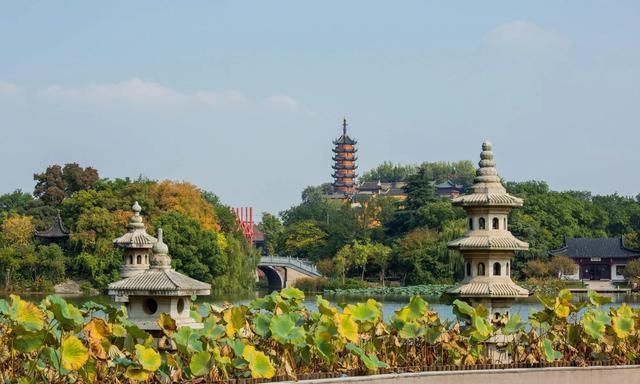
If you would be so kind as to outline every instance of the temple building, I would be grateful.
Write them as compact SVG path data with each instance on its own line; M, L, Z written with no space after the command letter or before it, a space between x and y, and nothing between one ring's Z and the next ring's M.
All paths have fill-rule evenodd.
M357 175L355 171L357 168L356 162L357 158L356 155L357 150L355 146L358 142L347 135L347 123L345 118L343 121L343 134L337 139L333 141L334 146L333 151L335 155L331 158L334 162L333 168L334 172L332 176L334 180L333 185L333 191L335 195L350 196L356 192L356 179Z
M572 275L566 275L562 278L576 280L602 280L621 281L625 280L624 273L624 268L629 261L640 258L640 250L629 249L625 246L623 238L565 238L563 246L561 248L549 251L549 256L554 256L559 255L569 257L577 264L576 273Z
M515 250L528 250L528 244L514 237L508 229L508 215L512 208L523 206L523 200L507 193L496 170L491 144L485 141L482 146L481 158L470 193L453 199L452 203L463 208L467 213L468 227L464 236L448 243L450 249L458 250L463 255L465 276L460 284L450 289L450 293L474 305L481 304L487 308L491 317L495 319L508 316L512 302L517 298L529 296L529 292L512 281L510 276L511 260Z
M113 241L114 245L124 248L123 262L120 268L120 277L127 278L140 274L149 268L149 264L150 250L156 242L156 238L148 234L144 225L142 216L140 214L141 208L137 200L132 207L133 214L127 227L128 232Z
M161 329L157 323L160 313L167 313L175 320L178 327L187 326L194 328L202 328L202 323L196 322L190 315L191 296L210 294L211 285L194 279L172 269L168 246L163 241L162 229L158 230L157 239L145 233L140 214L140 206L136 203L134 207L134 215L129 225L129 235L134 229L137 236L124 236L114 241L117 245L126 244L127 240L136 246L124 249L126 253L130 249L129 255L125 257L125 266L129 265L128 256L135 256L134 260L148 254L146 245L152 242L151 250L152 254L146 265L145 269L133 269L133 275L108 285L108 293L115 302L125 303L127 308L130 320L142 329L156 334ZM134 266L144 265L136 262Z
M70 233L66 228L59 214L54 218L51 225L47 230L43 231L35 231L34 235L37 239L46 244L53 243L62 243L69 239Z

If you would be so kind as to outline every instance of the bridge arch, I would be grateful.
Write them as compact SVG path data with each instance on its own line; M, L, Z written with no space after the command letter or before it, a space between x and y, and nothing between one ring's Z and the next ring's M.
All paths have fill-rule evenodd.
M283 289L285 286L285 279L281 275L276 269L275 267L261 265L257 267L264 273L268 283L268 288L270 291Z

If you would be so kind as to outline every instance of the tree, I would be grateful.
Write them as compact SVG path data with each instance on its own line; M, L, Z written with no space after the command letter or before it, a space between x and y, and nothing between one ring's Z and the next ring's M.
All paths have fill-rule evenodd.
M623 273L625 278L637 281L640 277L640 260L636 259L629 262L626 265Z
M570 258L566 256L558 255L553 257L552 257L548 264L548 268L550 273L559 278L563 276L575 274L577 270L577 266L575 262Z
M380 269L379 275L381 284L384 288L385 284L385 279L386 271L388 267L391 253L391 248L380 243L373 243L371 247L369 255L369 260L371 264Z
M284 226L278 217L263 211L261 223L257 225L264 235L265 245L266 251L268 255L276 255L279 253L281 245L280 245L284 230Z
M283 250L286 255L314 260L318 259L319 252L326 244L327 233L321 229L317 223L310 220L295 223L285 228L283 235Z
M337 273L341 276L343 285L345 283L347 270L349 269L353 262L354 258L353 254L354 254L353 246L350 244L346 244L338 251L334 257L334 263Z
M447 256L446 244L440 239L437 232L431 229L417 228L402 237L394 243L393 252L393 266L395 270L403 274L403 282L410 284L430 284L438 282L447 281L451 279L453 272L449 267L449 262Z
M62 202L65 197L69 197L74 193L81 190L93 189L97 183L99 179L98 171L91 167L82 168L76 163L69 163L62 167L59 165L52 165L48 167L45 172L33 175L36 185L33 193L35 197L40 199L50 206L57 206Z
M550 271L549 269L549 265L543 261L535 259L527 262L526 266L524 270L525 274L530 277L543 277L548 276Z

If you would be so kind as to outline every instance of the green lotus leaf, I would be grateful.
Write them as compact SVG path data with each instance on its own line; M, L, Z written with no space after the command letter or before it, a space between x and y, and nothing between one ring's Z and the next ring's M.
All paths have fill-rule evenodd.
M254 322L255 332L258 335L265 338L269 338L270 328L269 329L273 316L268 313L261 313L256 315L253 321Z
M587 295L589 299L592 304L597 306L605 304L612 302L612 300L610 297L604 296L595 291L591 290L589 290Z
M190 361L189 366L191 373L195 376L202 376L206 374L210 371L211 366L210 365L211 360L211 356L209 352L203 351L192 355Z
M491 330L492 332L491 326L485 317L479 316L473 316L472 319L473 331L472 329L471 336L478 341L483 341L487 339L491 334Z
M66 329L73 329L82 325L84 321L81 311L74 305L65 301L65 300L56 295L49 295L45 300L48 309L53 312L55 319Z
M21 299L17 296L11 294L11 306L9 310L9 316L16 324L26 331L38 331L43 329L45 321L45 315L43 311L34 304L30 302Z
M189 327L181 327L174 335L174 340L179 351L185 353L201 352L203 349L202 343L199 339L200 335Z
M356 342L359 340L358 327L354 320L347 314L336 314L334 318L338 333L341 336L352 342Z
M382 312L379 307L379 303L372 299L370 299L365 303L360 303L353 305L348 305L345 309L344 314L351 314L352 319L361 323L369 322L370 323L374 323L382 318Z
M476 315L476 311L472 306L465 302L457 299L453 303L453 311L457 318L461 320L467 320L471 319L471 317Z
M542 342L543 346L543 352L544 356L547 361L548 362L552 362L558 359L562 359L562 353L559 352L553 349L553 345L550 339L545 338Z
M586 313L581 320L584 330L590 337L597 340L601 340L604 336L605 328L605 324L601 321L597 320L593 313Z
M512 314L509 318L507 322L501 332L506 335L514 334L519 332L525 330L526 326L526 322L522 321L521 317L517 314Z
M296 325L292 314L282 314L284 315L273 316L269 327L273 339L282 344L286 344L301 345L305 343L305 332L303 328Z
M97 311L106 311L107 307L101 304L91 301L87 301L81 306L81 310L86 311L84 312Z
M410 301L406 308L409 309L408 320L410 321L422 318L428 310L428 303L419 296L415 295L415 296L411 297Z
M10 308L9 304L6 300L2 299L0 299L0 315L4 315L6 316L10 314Z
M127 334L127 330L122 325L118 324L113 324L112 327L112 332L113 336L118 337L125 337Z
M17 334L15 341L14 346L19 352L26 353L34 352L42 348L46 338L47 334L43 331L36 332L25 332Z
M62 367L68 370L78 370L86 363L89 357L89 351L77 337L73 335L69 335L64 337L61 344L61 359Z
M205 320L203 328L200 333L208 339L212 340L216 340L220 338L226 334L225 327L217 323L216 319L214 317L210 317Z
M380 368L387 368L388 364L379 360L376 354L370 353L372 354L368 354L360 356L361 360L364 364L367 369L374 372L378 370Z
M629 318L633 317L633 310L629 306L624 303L621 304L621 305L615 312L618 317L622 317Z
M331 361L335 356L334 350L330 337L326 332L321 334L317 334L314 340L316 348L321 356L326 360Z
M242 357L248 362L251 373L252 378L263 378L268 379L272 378L275 374L275 369L271 363L270 359L262 352L257 350L252 346L246 346L243 352Z
M414 339L420 336L420 325L414 322L407 322L409 323L405 323L401 330L399 331L398 336L404 339Z
M54 370L63 375L68 375L69 371L61 366L61 357L59 349L55 349L51 347L46 347L44 351L44 355L51 366Z
M226 341L227 345L231 348L236 356L241 357L243 354L245 346L244 342L240 339L226 339Z
M539 295L536 295L538 299L544 307L548 309L553 310L555 309L556 302L556 298L555 297L551 297L537 294Z
M283 288L280 292L281 297L288 300L292 300L295 302L299 303L303 302L305 297L304 293L300 289L292 287Z
M159 368L162 362L161 358L158 352L151 348L146 347L141 345L136 345L135 348L136 353L136 357L138 361L141 365L143 369L147 371L154 372Z
M332 317L336 312L337 314L337 310L335 307L331 306L330 302L322 297L323 296L318 295L317 297L316 295L316 302L318 309L320 313Z

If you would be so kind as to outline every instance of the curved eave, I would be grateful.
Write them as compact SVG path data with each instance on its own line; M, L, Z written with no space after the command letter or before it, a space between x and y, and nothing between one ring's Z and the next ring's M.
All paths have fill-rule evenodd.
M528 250L529 248L529 244L520 240L519 240L512 236L495 237L493 236L468 236L454 240L447 243L448 248L459 250L503 250L507 251Z
M475 193L460 196L452 199L452 204L456 206L469 207L521 207L523 204L523 200L521 199L506 193L502 194L491 194Z

